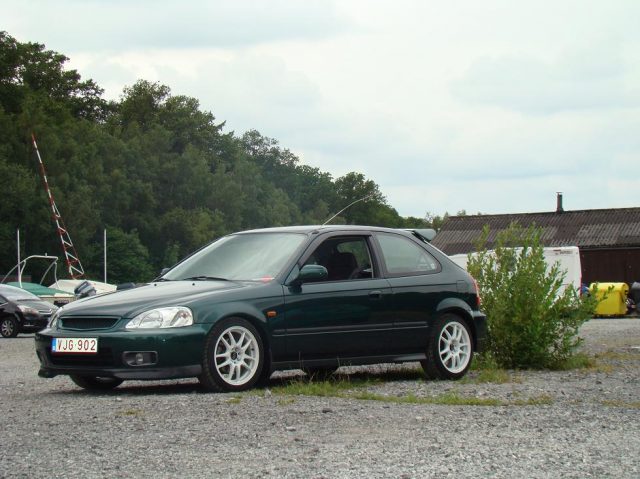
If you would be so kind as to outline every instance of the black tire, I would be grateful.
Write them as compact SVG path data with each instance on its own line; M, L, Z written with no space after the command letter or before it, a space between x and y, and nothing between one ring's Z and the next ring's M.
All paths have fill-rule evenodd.
M12 338L18 336L18 324L15 318L10 316L4 316L0 321L0 333L3 337L8 338Z
M218 323L213 327L206 340L203 357L202 372L198 379L205 390L213 392L228 392L249 390L267 377L265 362L265 349L260 332L248 321L241 318L228 318Z
M336 367L304 367L303 370L311 380L318 381L324 381L334 374L338 368Z
M92 391L105 391L113 389L120 385L123 381L122 379L109 377L81 376L79 375L70 375L71 380L77 385L84 389Z
M446 313L438 318L431 329L428 340L426 355L426 359L421 362L427 378L434 379L456 380L462 378L467 372L471 364L473 356L473 337L469 328L464 320L455 314Z

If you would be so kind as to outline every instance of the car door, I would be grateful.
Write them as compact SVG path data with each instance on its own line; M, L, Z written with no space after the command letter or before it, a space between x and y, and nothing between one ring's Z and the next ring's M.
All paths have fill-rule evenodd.
M388 281L380 277L379 268L372 254L370 234L353 235L327 234L315 241L300 260L298 267L308 264L319 264L327 268L328 276L325 280L303 284L297 288L285 286L286 336L286 352L288 360L298 361L380 355L390 351L390 341L393 325L393 317L390 310L391 290Z
M445 274L440 263L421 245L412 239L400 233L380 232L375 234L376 246L380 254L382 268L392 288L392 305L394 313L394 348L396 353L413 353L423 351L426 346L429 326L437 311L437 307L444 298L456 293L456 284L449 275Z

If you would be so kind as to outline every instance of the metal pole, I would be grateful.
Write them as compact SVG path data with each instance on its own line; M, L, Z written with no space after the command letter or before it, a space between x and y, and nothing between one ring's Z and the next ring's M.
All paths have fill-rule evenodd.
M107 231L105 227L103 237L104 257L104 272L103 276L104 278L104 282L107 283Z
M52 215L62 247L68 271L71 279L78 279L84 277L84 271L74 246L72 242L61 215L54 200L48 181L45 168L36 141L35 136L32 132L32 143L38 159L40 172L46 192L48 197Z

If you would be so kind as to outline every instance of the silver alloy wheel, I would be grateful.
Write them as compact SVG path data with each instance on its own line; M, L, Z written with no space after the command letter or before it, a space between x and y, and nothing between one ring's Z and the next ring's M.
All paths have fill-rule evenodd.
M5 318L7 319L3 319L0 325L0 334L4 337L10 337L14 334L15 326L16 328L14 321L10 318Z
M459 373L466 368L471 358L472 345L470 337L465 327L460 323L456 321L451 321L444 326L441 331L438 343L439 356L443 366L451 373Z
M260 354L258 342L252 333L244 327L236 325L228 328L218 337L215 347L215 355L214 360L217 371L220 376L227 384L235 386L240 386L248 382L254 377L259 365L259 358Z

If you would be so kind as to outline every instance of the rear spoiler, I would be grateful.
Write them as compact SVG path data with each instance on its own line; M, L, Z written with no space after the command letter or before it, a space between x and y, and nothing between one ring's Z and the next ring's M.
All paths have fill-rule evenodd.
M433 229L405 229L405 231L409 231L422 240L430 243L436 236L437 232Z

